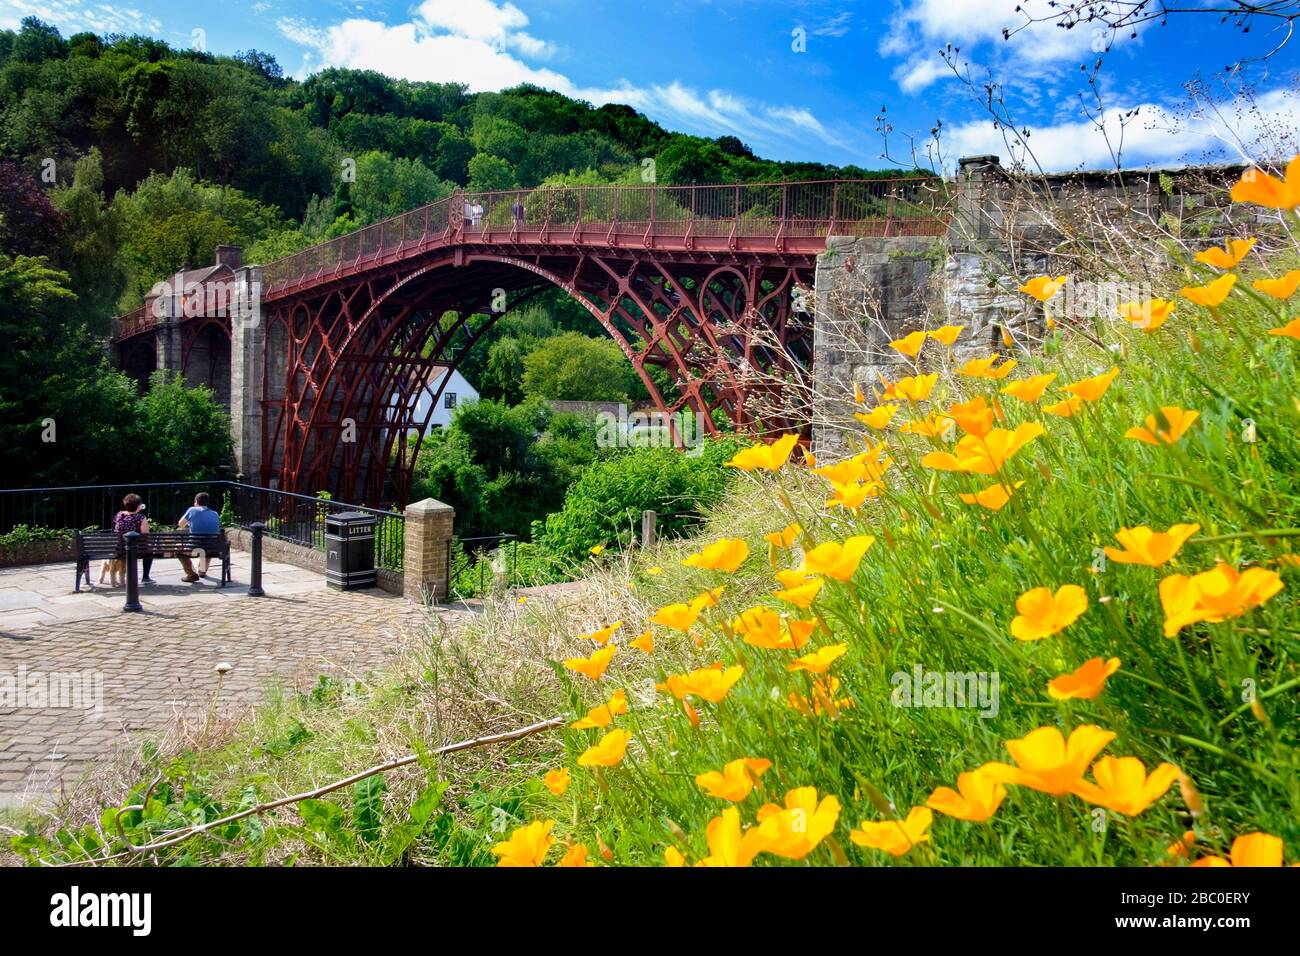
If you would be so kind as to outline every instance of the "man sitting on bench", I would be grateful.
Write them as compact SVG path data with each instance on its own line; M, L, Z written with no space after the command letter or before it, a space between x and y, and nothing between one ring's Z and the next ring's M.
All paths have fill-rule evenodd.
M195 535L218 535L221 531L220 515L208 507L209 495L205 492L200 492L195 496L194 503L178 521L178 529L186 530ZM211 558L205 550L202 557L201 570L196 574L189 555L178 555L178 559L186 573L183 580L188 583L193 583L206 576Z

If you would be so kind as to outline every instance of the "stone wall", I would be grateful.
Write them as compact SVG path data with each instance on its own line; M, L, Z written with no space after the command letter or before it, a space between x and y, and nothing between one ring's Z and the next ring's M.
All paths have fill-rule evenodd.
M812 427L814 452L831 460L847 451L847 434L860 432L852 418L855 384L869 395L882 376L893 379L912 372L912 365L887 343L919 328L952 324L966 327L954 350L955 359L1032 349L1043 341L1047 317L1043 307L1017 290L1026 277L1044 274L1072 276L1065 292L1052 301L1053 316L1077 319L1113 314L1116 303L1150 295L1150 284L1167 271L1172 260L1151 258L1150 249L1179 235L1201 247L1224 237L1267 228L1256 212L1229 204L1226 188L1241 175L1242 166L1227 166L1123 173L1079 173L1019 178L1002 169L996 157L962 158L954 188L948 235L939 239L831 237L816 269Z
M925 324L940 302L943 247L942 239L919 237L863 238L830 236L827 251L818 261L814 290L815 301L813 387L813 451L819 456L832 458L845 450L844 431L852 426L854 384L868 389L883 376L895 378L904 357L887 346L889 341Z

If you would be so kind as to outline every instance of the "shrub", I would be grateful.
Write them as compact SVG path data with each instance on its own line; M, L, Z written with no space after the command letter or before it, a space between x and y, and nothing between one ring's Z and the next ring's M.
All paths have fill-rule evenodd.
M664 537L680 536L698 525L703 511L724 494L730 475L720 466L738 447L732 440L705 441L698 455L690 455L671 448L631 449L600 461L588 468L566 493L562 509L534 528L534 538L540 541L545 551L561 562L582 562L591 547L627 543L638 530L643 510L655 510L658 514L658 533Z

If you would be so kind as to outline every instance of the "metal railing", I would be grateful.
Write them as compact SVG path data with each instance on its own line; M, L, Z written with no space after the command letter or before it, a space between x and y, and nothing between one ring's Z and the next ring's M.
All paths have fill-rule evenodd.
M384 509L346 503L323 497L316 497L239 483L229 483L230 507L238 526L246 528L259 521L265 525L265 536L321 551L325 551L325 520L328 515L352 511L358 511L375 516L375 566L400 571L403 565L405 518L402 513Z
M717 185L619 185L552 187L493 192L459 193L267 264L263 268L263 292L269 296L336 274L348 274L385 257L449 242L522 240L546 243L569 240L652 247L659 241L725 238L737 244L769 238L778 249L787 241L838 235L940 235L947 227L947 186L933 176L898 179L847 180Z
M490 592L500 580L505 587L513 587L518 577L518 535L506 534L453 539L448 556L448 579L451 592L462 598L483 596Z
M224 514L223 523L246 529L256 522L265 524L265 536L324 551L324 517L343 511L360 511L376 516L375 559L377 567L401 571L403 562L405 519L400 512L298 494L225 480L206 482L138 483L17 489L0 489L0 534L8 534L19 526L65 530L100 530L109 528L126 495L133 492L143 498L151 524L160 528L173 526L201 490L210 494L209 507Z

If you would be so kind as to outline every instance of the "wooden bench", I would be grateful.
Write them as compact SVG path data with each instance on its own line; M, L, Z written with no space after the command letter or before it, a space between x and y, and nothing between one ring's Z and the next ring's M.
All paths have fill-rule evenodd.
M230 546L224 531L214 535L198 535L183 531L152 531L138 539L137 558L176 558L182 556L202 560L204 554L220 560L221 568L219 587L223 587L230 582ZM93 588L89 566L92 559L126 559L126 548L124 536L109 532L77 532L75 537L77 560L75 590L79 592L83 576L88 587Z

